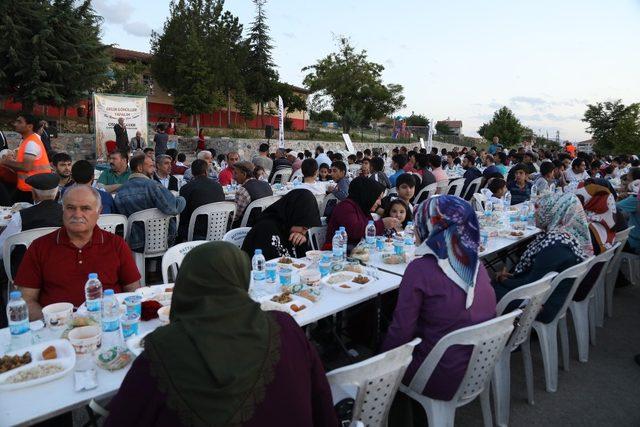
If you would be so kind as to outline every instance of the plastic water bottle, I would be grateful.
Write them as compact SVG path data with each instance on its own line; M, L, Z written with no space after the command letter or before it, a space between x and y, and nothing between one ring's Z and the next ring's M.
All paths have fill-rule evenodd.
M369 248L373 248L375 246L376 238L376 228L373 221L369 221L368 224L365 229L365 241L367 245Z
M341 232L342 238L342 254L343 260L346 260L347 256L348 248L348 236L346 230L344 226L340 226L339 231Z
M328 255L323 255L321 260L319 263L319 271L321 275L321 277L324 277L328 275L331 271L331 262Z
M404 230L404 241L405 245L413 245L415 244L414 235L414 226L412 221L408 221L406 226Z
M254 284L264 284L266 279L266 261L261 249L256 249L252 258L252 273Z
M334 235L332 242L332 255L334 260L341 261L343 258L344 251L343 240L342 234L340 230L337 230Z
M101 302L103 295L102 285L98 277L98 273L89 273L87 282L85 284L85 305L90 317L97 321L100 321Z
M538 196L538 190L537 186L533 185L531 189L530 200L534 202L537 200Z
M113 289L106 289L102 301L101 321L102 325L102 343L101 347L104 352L115 347L123 347L123 340L120 328L120 305L116 297L115 297Z
M505 211L508 211L511 205L511 195L509 191L507 191L504 196L504 205Z
M301 184L299 176L298 176L294 179L293 183L293 187L295 188L300 186Z
M12 291L10 294L10 299L7 305L6 310L9 326L11 338L11 349L16 350L32 344L29 320L28 308L27 304L24 300L20 291Z

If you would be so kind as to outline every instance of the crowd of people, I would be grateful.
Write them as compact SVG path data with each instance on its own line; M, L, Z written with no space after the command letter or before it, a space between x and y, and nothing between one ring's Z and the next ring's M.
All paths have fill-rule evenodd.
M255 217L241 249L220 241L198 246L187 255L178 273L171 309L171 324L152 333L112 402L106 425L136 424L189 425L216 419L223 425L262 426L286 412L287 425L338 425L322 363L313 345L289 315L264 311L248 297L250 258L259 248L267 260L283 256L303 257L310 248L308 231L327 217L326 249L331 249L331 239L341 226L347 231L349 250L362 241L368 223L372 221L378 235L394 235L413 221L417 258L409 263L396 296L390 299L389 319L383 344L372 351L384 351L422 337L403 381L407 383L438 340L450 332L496 317L496 302L513 289L535 281L552 271L563 271L613 246L616 233L634 225L625 250L640 255L640 160L635 154L615 157L561 149L505 150L495 139L487 150L474 148L443 149L394 148L390 154L376 148L350 154L326 151L319 145L314 152L276 149L262 143L253 157L233 151L217 156L215 150L201 149L191 163L174 149L167 149L165 137L155 138L153 147L134 136L124 147L124 136L109 157L109 167L94 183L94 167L86 160L73 161L68 153L51 153L36 132L38 123L31 115L22 114L14 124L23 139L16 153L0 151L2 206L31 201L34 205L15 213L0 236L0 243L19 231L48 226L60 228L34 241L16 267L15 285L23 294L33 319L41 317L41 307L54 302L70 302L77 306L84 301L84 283L89 272L98 272L103 288L129 292L140 286L140 275L130 252L143 250L146 235L141 224L135 224L127 241L96 226L100 213L119 213L127 216L152 207L172 216L180 215L179 225L172 219L169 232L171 243L188 241L188 223L197 207L225 200L224 186L234 186L236 208L232 227L238 227L249 203L274 194L270 182L279 170L290 169L294 188ZM535 201L535 225L542 231L520 251L515 267L495 272L486 269L479 255L480 225L470 198L482 188L489 200L510 198L512 205ZM423 392L434 399L450 400L462 380L470 355L468 348L447 352ZM545 303L538 320L548 323L560 308L568 292L566 284L557 288ZM463 187L459 197L441 189L453 178L461 178ZM192 240L206 238L206 218L197 218ZM438 193L424 201L415 200L421 189L436 183ZM412 407L398 397L391 423ZM321 213L318 195L337 200ZM472 192L471 182L482 181Z

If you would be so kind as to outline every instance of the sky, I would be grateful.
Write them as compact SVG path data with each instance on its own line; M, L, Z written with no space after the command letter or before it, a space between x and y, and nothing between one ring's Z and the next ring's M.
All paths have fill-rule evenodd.
M285 0L270 0L265 7L274 45L273 56L282 81L301 86L305 75L302 69L335 50L337 36L348 36L356 47L367 51L370 60L384 65L383 82L403 84L406 107L397 114L408 115L414 112L436 120L462 120L464 135L476 136L479 126L490 119L494 111L505 105L512 109L521 122L539 134L555 137L558 130L562 140L578 141L590 138L581 119L587 104L620 99L626 104L640 101L640 0L531 0L401 0L394 2L375 0L325 0L317 2ZM161 31L169 12L169 0L93 0L94 9L103 17L103 41L125 49L148 51L151 30ZM248 28L256 12L250 0L228 0L224 5Z

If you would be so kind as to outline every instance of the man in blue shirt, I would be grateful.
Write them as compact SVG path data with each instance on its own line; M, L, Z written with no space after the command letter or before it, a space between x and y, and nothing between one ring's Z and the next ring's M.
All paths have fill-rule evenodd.
M502 145L499 144L499 137L495 136L494 135L492 142L489 147L488 149L488 153L494 155L498 150L502 150L503 149Z
M407 155L402 154L397 154L392 157L392 167L396 172L389 177L389 180L392 187L395 187L397 177L404 173L405 173L404 168L408 161Z
M337 184L328 187L328 193L333 195L340 201L346 199L348 195L349 183L349 178L346 176L347 172L347 168L344 162L340 161L336 161L332 163L331 170L331 174L333 181Z

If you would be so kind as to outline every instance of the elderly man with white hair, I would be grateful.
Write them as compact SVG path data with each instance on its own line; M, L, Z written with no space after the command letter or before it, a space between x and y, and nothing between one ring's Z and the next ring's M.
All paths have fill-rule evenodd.
M31 186L34 205L13 214L7 226L0 236L0 248L2 248L7 238L20 232L32 229L44 227L58 227L62 225L62 206L55 200L58 192L58 187L59 177L55 174L49 173L33 175L26 179L26 183Z
M217 182L218 180L218 175L216 171L213 163L214 161L213 156L211 152L207 150L203 150L197 153L197 159L203 160L208 163L207 176ZM190 167L185 171L183 175L183 179L185 183L191 181L194 177Z
M7 148L0 151L0 160L6 160L4 159L11 160L15 160L15 151Z
M28 305L31 320L42 318L42 307L56 302L68 302L77 307L85 301L84 285L90 273L96 273L102 284L103 290L112 289L116 292L132 292L140 286L140 275L132 255L124 239L112 233L100 229L97 224L101 209L101 197L94 188L84 185L70 187L65 191L62 202L63 216L63 225L57 230L35 240L26 252L15 279L15 283Z

